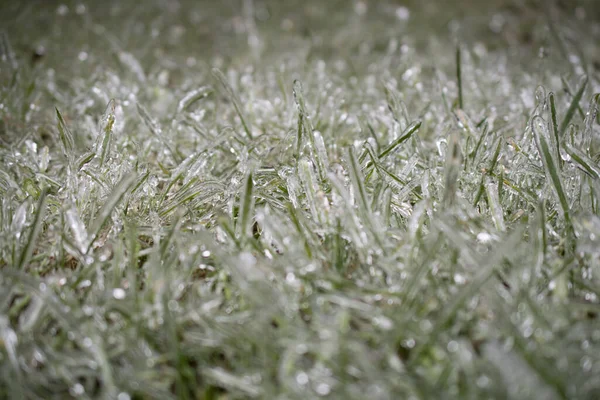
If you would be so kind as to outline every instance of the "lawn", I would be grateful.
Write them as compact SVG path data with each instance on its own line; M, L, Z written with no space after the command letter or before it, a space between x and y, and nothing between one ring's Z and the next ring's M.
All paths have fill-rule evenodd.
M600 6L595 0L464 0L448 1L286 0L0 1L0 399L394 399L600 399L600 125Z

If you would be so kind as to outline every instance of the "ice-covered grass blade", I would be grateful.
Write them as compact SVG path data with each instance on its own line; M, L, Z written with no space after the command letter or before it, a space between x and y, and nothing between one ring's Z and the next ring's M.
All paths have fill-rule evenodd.
M213 68L212 73L215 78L220 84L229 100L232 102L236 112L242 124L244 130L246 134L249 139L253 139L252 127L249 121L244 114L242 106L240 101L238 97L222 72L218 68Z

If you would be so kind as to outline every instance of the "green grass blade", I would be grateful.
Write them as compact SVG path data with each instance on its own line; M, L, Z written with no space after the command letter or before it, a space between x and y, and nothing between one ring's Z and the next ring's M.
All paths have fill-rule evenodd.
M138 114L141 118L145 125L150 131L169 151L171 155L175 160L175 161L180 162L181 154L174 149L170 144L167 139L167 135L164 134L161 125L154 119L150 115L146 109L139 103L136 104Z
M242 109L241 103L230 84L228 83L227 79L223 73L217 68L213 68L212 73L215 78L221 85L227 96L234 106L235 110L239 117L243 127L246 134L249 139L253 139L252 128Z
M364 177L361 171L361 169L355 154L354 146L349 146L347 149L348 170L349 174L354 190L354 192L358 201L359 208L365 212L365 216L370 214L370 210L369 203L367 199L367 195L366 190L364 184Z
M488 204L490 208L492 219L497 230L502 231L506 231L506 226L504 221L503 212L502 206L499 199L498 189L498 185L493 183L489 178L486 178L485 189L486 189Z
M105 112L100 121L100 131L98 136L98 140L96 153L99 158L99 165L103 166L110 152L110 147L113 128L115 121L115 109L116 105L114 99L111 99L108 104Z
M566 222L570 225L570 213L567 194L566 196L558 163L555 157L556 152L552 148L551 139L545 122L541 117L537 116L532 119L531 124L539 154L541 158L545 170L548 183L552 188L558 199Z
M559 133L560 131L560 137L564 136L564 134L575 113L579 106L580 101L582 97L588 82L588 78L586 77L581 85L577 91L574 95L571 103L560 126Z
M246 174L243 182L242 189L239 198L238 218L236 226L237 236L241 243L246 243L251 236L251 234L254 204L255 201L254 196L254 187L253 174L250 172Z
M213 93L213 89L208 86L204 86L192 90L186 93L184 97L179 101L177 108L177 114L180 114L188 109L192 105L196 102L206 97L207 97Z
M314 129L305 102L302 83L298 80L294 80L293 87L293 94L297 109L298 115L298 123L296 143L296 156L300 155L304 146L305 136L312 145L313 141L313 135Z
M414 133L418 131L421 126L422 122L418 120L409 125L400 137L391 143L379 154L378 158L381 159L385 157L396 148L400 145L408 140Z
M460 174L462 163L462 159L459 138L459 131L455 131L450 134L448 144L446 157L445 176L444 199L444 203L447 207L453 204L456 196L456 192L458 188L458 179Z
M304 188L304 192L313 218L315 222L321 223L323 222L321 214L318 208L317 198L317 194L315 189L316 179L311 163L307 159L303 159L299 161L298 170L298 174Z
M550 92L548 98L550 109L551 124L550 124L552 132L552 136L554 140L556 148L556 159L560 161L560 140L557 114L556 110L554 93Z
M478 204L484 192L484 186L485 180L487 175L493 175L495 167L499 158L502 147L502 139L498 139L495 148L495 150L490 161L489 167L486 170L482 176L479 187L474 199L473 204L475 206Z
M462 63L461 50L460 46L456 46L456 72L458 92L458 105L461 110L464 109L463 95L462 74Z
M39 198L36 211L32 225L24 247L21 253L17 266L20 271L26 268L31 260L38 237L41 231L44 218L46 211L46 198L47 194L45 190L43 190Z
M590 176L595 179L600 179L600 168L597 163L596 163L584 153L579 150L568 143L564 146L567 153L577 165L579 168Z
M65 156L70 159L73 157L74 145L74 139L72 134L70 130L66 124L58 108L55 108L56 115L57 119L57 126L60 138Z
M89 234L90 242L86 251L87 253L97 238L103 226L108 219L113 210L121 200L125 194L134 184L137 178L137 173L131 172L123 177L119 183L115 187L110 195L96 216L89 229Z

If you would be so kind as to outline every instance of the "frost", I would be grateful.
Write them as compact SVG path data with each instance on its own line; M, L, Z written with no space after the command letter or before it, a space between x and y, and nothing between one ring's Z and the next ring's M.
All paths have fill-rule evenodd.
M600 387L600 331L596 328L599 301L600 187L599 83L595 73L600 33L593 21L593 2L578 0L562 8L535 2L490 0L456 8L449 2L366 2L238 0L202 6L192 2L38 2L33 7L0 6L3 26L0 41L0 359L0 398L266 398L283 399L322 398L596 398Z

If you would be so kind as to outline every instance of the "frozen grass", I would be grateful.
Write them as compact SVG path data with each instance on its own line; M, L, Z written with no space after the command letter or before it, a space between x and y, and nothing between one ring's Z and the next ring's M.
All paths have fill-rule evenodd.
M505 1L409 2L272 1L171 2L157 1L109 3L2 2L0 24L5 29L0 45L0 398L221 399L253 398L276 399L377 399L490 398L600 399L600 133L598 113L600 27L596 2Z

